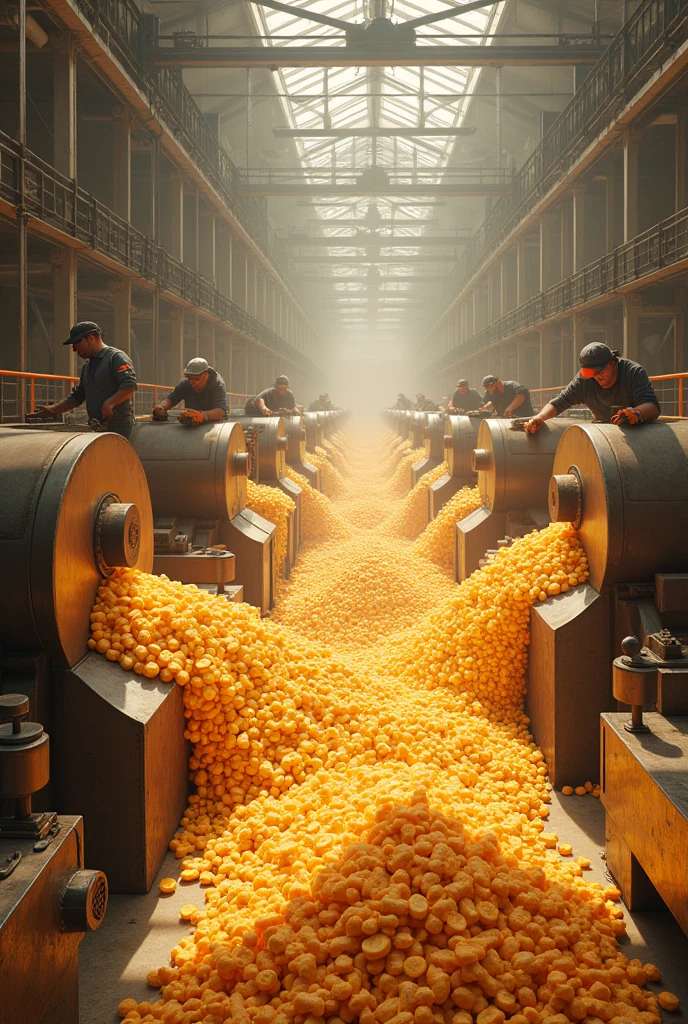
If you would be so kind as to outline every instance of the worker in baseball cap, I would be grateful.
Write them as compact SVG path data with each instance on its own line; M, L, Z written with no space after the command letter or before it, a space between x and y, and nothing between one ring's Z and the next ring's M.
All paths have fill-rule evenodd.
M266 389L253 398L247 400L244 410L247 417L279 415L283 411L300 414L304 411L302 406L297 405L294 394L289 388L289 378L285 375L278 375L274 387Z
M222 376L202 357L195 357L189 361L184 371L184 377L164 399L153 407L152 413L155 420L165 420L169 410L184 401L185 408L180 414L180 419L185 425L198 426L209 421L220 421L225 419L228 411L226 387Z
M452 395L448 409L449 414L465 413L466 412L479 410L482 404L482 400L481 396L477 390L470 387L468 380L464 379L460 379L457 383L454 391Z
M94 321L82 321L74 324L70 330L70 336L63 344L72 346L72 350L84 361L79 380L66 398L52 405L38 407L34 412L45 419L54 419L60 414L78 407L85 402L89 419L93 425L105 424L108 431L129 438L134 425L133 395L137 389L136 374L130 357L124 351L104 343L101 328Z
M534 434L546 420L556 417L573 406L584 405L589 408L596 422L609 422L619 425L636 425L656 419L660 413L660 406L645 369L633 361L619 357L618 351L601 342L594 342L584 347L580 353L580 372L561 393L543 408L538 414L527 422L525 429Z
M492 412L494 416L501 418L510 418L516 415L521 416L530 416L534 413L529 389L516 381L508 380L504 381L496 375L488 374L483 378L482 385L485 389L485 393L481 410Z

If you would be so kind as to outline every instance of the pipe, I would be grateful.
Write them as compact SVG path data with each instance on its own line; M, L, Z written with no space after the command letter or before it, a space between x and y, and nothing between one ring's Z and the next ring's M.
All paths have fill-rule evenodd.
M41 48L45 46L49 40L49 36L37 21L31 15L25 14L25 37L31 41L37 48ZM20 14L15 12L7 13L7 22L15 31L19 32L20 18Z

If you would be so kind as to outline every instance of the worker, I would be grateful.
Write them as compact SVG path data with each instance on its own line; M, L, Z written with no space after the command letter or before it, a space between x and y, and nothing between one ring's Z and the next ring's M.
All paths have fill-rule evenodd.
M129 438L134 425L133 396L137 389L136 375L130 356L121 350L104 343L100 327L93 321L84 321L73 325L68 339L63 344L72 346L73 351L86 363L81 369L80 379L66 398L52 405L38 407L36 411L41 417L52 418L86 403L89 420L105 424L108 431Z
M491 411L498 417L511 418L518 412L519 416L533 416L534 412L529 391L526 387L515 381L503 381L495 375L491 374L484 377L482 384L486 390L481 411Z
M317 399L311 402L308 409L309 412L328 411L332 410L333 406L328 393L320 394Z
M450 402L450 396L442 396L440 403L439 402L440 407L440 411L447 412L451 403Z
M159 403L153 406L152 413L154 420L167 419L168 411L184 400L185 406L182 416L188 425L196 426L208 421L218 421L226 419L228 411L226 388L223 378L203 357L195 357L190 360L184 371L184 377L170 393Z
M289 378L285 375L281 375L276 378L274 387L266 389L253 398L247 400L244 411L247 416L267 416L276 415L283 411L301 414L304 407L297 405L294 394L289 388Z
M451 414L463 412L477 411L481 408L483 401L478 391L469 386L469 382L465 379L461 379L457 382L455 391L454 391L447 411Z
M420 393L416 397L416 402L413 407L413 411L419 411L432 412L439 411L437 405L432 400L427 398L424 394Z
M636 425L656 419L660 413L660 406L646 371L642 366L630 360L618 357L618 351L611 349L603 342L595 342L583 347L579 357L581 368L579 374L535 416L526 423L525 428L529 433L536 433L545 421L555 417L573 406L586 404L597 422Z
M413 404L410 398L409 398L403 393L399 393L397 399L396 403L394 407L397 410L405 410L409 411L413 409Z

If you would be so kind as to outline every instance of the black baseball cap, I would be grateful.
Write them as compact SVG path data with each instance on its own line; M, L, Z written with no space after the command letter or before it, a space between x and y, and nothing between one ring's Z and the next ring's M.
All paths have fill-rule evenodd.
M595 372L606 366L614 357L618 356L618 350L613 350L603 342L594 342L584 347L581 351L579 356L581 368L580 374L585 378L589 378L594 376Z
M496 375L487 375L483 378L482 385L483 387L487 387L493 385L497 383L499 379Z
M62 345L73 345L85 337L90 334L97 334L102 336L103 332L95 322L87 321L83 321L73 325L70 330L70 336Z
M469 386L469 382L465 379L460 379L457 383L456 387L465 386Z

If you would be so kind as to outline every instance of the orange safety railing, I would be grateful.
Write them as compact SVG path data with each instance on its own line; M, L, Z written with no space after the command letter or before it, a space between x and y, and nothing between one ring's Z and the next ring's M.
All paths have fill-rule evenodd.
M0 369L0 423L17 423L23 421L22 410L33 411L39 406L53 404L67 397L78 377L16 371ZM172 390L172 386L143 383L139 383L134 398L134 410L136 416L150 415L153 406ZM86 410L82 407L65 414L65 421L70 422L87 422ZM240 393L227 392L228 399L237 399L242 405L250 395Z
M688 391L688 373L678 373L665 375L651 376L650 378L661 407L663 417L676 418L688 418L688 408L684 396ZM536 410L541 408L562 391L562 386L534 389L530 389L532 403Z

